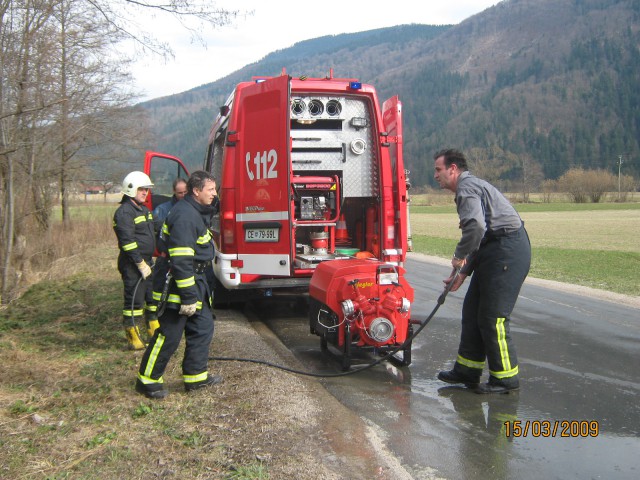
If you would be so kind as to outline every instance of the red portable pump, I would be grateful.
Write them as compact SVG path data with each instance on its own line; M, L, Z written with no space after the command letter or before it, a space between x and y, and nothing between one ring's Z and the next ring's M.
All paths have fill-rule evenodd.
M334 345L342 352L342 366L344 370L349 369L351 362L351 348L355 346L360 348L371 347L381 351L393 349L405 343L412 335L412 328L410 320L410 308L414 293L404 277L404 269L372 259L349 259L322 263L316 269L311 281L309 292L312 299L309 317L311 332L321 336L321 349L326 350L329 342ZM402 365L409 365L411 361L411 341L402 350Z

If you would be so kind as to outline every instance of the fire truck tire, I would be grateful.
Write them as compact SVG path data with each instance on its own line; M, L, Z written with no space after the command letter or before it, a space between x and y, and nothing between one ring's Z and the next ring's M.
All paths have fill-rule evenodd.
M232 304L231 299L231 295L230 291L223 286L218 280L215 276L213 276L212 285L212 289L214 305L214 309L227 309L231 308Z

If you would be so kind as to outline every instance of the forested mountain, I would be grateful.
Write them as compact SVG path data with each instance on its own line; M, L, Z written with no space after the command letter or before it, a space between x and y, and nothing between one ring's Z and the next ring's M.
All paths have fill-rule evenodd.
M333 67L335 77L353 77L376 86L381 101L397 93L402 100L405 125L405 161L417 186L431 181L433 152L446 146L462 148L492 178L512 182L523 176L523 169L537 178L556 178L571 167L602 168L617 172L618 157L624 156L623 173L640 176L640 0L505 0L455 26L409 25L313 39L276 52L220 80L179 94L142 103L152 114L158 140L152 148L180 156L193 166L202 165L209 128L218 110L236 83L250 79L252 75L278 75L284 67L290 75L324 76Z

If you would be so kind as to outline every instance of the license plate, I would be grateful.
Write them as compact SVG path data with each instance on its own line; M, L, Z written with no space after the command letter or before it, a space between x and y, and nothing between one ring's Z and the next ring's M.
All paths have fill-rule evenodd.
M253 229L245 229L245 242L279 242L279 229L275 228L255 228Z

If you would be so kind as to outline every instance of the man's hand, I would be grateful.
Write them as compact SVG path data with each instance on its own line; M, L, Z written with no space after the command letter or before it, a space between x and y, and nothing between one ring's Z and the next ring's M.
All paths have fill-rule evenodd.
M453 256L451 262L452 265L454 269L461 269L467 264L467 260L466 257L462 258L459 258L455 256Z
M143 260L141 262L136 264L136 265L140 272L142 276L143 280L146 280L152 273L151 267Z
M457 269L455 267L448 278L443 280L443 281L448 288L451 283L451 285L448 291L453 292L457 291L464 282L467 276L468 275L460 273L456 276Z
M194 304L182 304L179 311L179 315L184 315L188 317L189 317L193 316L196 312L196 303L192 303Z

